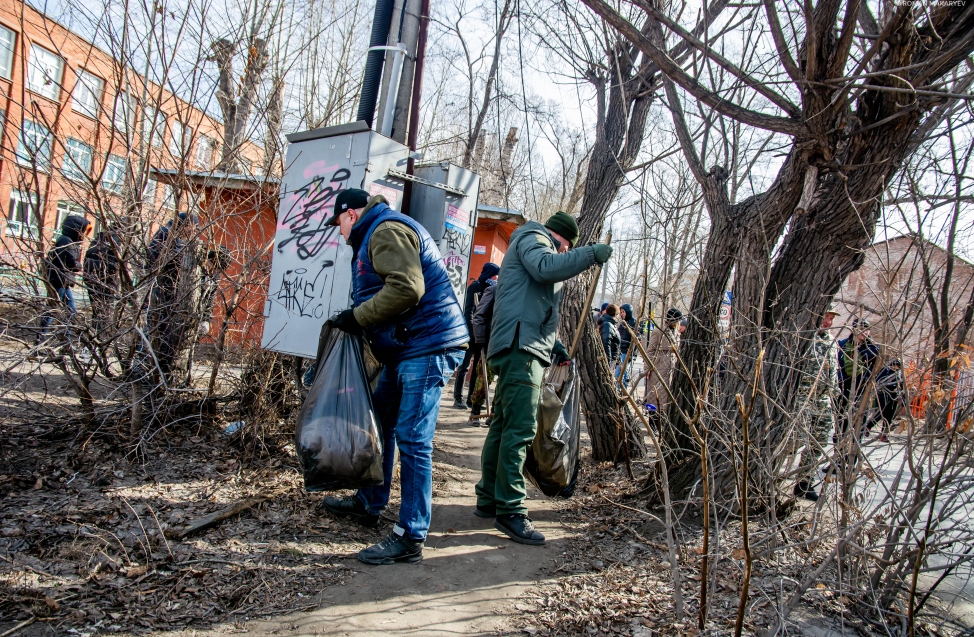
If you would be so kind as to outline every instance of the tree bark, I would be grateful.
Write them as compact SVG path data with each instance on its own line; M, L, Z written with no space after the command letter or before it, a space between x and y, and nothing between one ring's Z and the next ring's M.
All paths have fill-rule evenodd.
M619 40L608 53L610 77L590 77L596 88L598 113L596 128L596 140L588 166L579 220L580 236L578 245L600 240L607 213L625 179L625 171L634 164L643 140L650 107L655 98L654 79L649 61L637 61L638 51ZM583 407L596 461L616 461L621 457L618 441L628 440L630 457L641 457L644 453L638 422L617 390L615 377L605 358L601 342L591 321L586 319L577 360L583 391ZM566 283L561 308L560 333L565 342L571 341L583 317L589 318L590 308L586 307L586 295L593 273L588 272Z

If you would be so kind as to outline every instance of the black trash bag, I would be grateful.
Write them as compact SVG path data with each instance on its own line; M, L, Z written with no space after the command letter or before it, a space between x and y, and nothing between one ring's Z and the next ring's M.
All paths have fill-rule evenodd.
M363 359L361 338L328 326L322 330L322 343L315 380L297 416L295 436L295 444L304 472L305 487L307 491L337 490L381 485L383 481L382 438L374 411L368 377Z
M580 463L580 437L581 431L580 398L576 365L573 361L570 365L550 367L543 388L538 414L538 426L535 438L528 450L525 465L525 475L536 487L549 497L569 498L573 495L577 481Z

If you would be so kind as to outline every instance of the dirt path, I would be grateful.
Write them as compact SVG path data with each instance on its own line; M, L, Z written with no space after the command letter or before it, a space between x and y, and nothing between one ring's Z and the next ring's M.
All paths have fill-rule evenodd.
M558 522L557 505L529 485L531 516L547 538L546 547L530 547L514 543L493 528L492 521L473 516L475 501L473 488L479 477L480 452L486 429L468 425L466 412L454 409L445 394L434 444L435 479L432 523L422 563L375 567L359 563L352 552L344 560L353 571L343 585L324 588L317 610L288 615L270 621L246 622L242 627L251 635L353 635L357 637L376 635L489 635L516 630L511 618L518 613L519 600L530 595L533 584L546 576L541 569L547 565L550 574L554 556L560 556L570 531ZM216 626L208 631L183 631L197 636L225 634L227 627Z

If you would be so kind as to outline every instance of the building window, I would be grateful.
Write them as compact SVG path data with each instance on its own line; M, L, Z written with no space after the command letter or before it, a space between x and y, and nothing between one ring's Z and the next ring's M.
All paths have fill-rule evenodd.
M121 193L125 180L126 160L122 157L115 155L109 155L107 159L102 181L102 187L108 191L117 194Z
M38 170L48 171L51 163L51 148L52 142L50 133L45 127L25 119L21 133L16 154L17 162L24 166L36 166Z
M162 148L166 124L166 115L157 109L146 108L144 112L143 117L143 130L142 135L143 143L148 144L152 146Z
M157 192L157 181L154 179L147 179L142 195L143 199L143 205L150 207L150 208L154 206Z
M202 169L208 170L212 167L213 163L216 146L216 141L204 135L199 138L197 146L196 161L197 166Z
M123 91L119 91L116 96L113 108L113 122L116 130L124 134L128 134L134 122L134 106L131 98L127 92Z
M0 76L8 79L12 79L14 48L16 35L14 31L0 25Z
M97 120L99 114L104 87L104 80L83 70L79 69L72 97L73 101L72 109Z
M28 66L27 89L52 100L57 100L60 93L60 85L62 80L63 60L55 54L35 44L31 44Z
M14 236L24 238L38 238L39 201L37 193L23 191L15 189L11 191L6 232L7 236Z
M91 172L92 167L93 151L92 147L78 140L69 137L65 142L65 151L62 169L63 174L69 179L80 182L85 180Z
M163 208L169 210L174 210L176 207L176 192L171 184L164 184L164 193L162 205Z
M173 120L171 124L171 136L169 146L170 151L173 156L177 158L182 157L182 152L184 132L184 128L181 122L177 120Z

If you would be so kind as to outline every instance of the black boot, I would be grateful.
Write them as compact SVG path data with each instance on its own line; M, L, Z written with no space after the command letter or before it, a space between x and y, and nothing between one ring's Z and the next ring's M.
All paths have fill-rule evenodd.
M545 539L543 535L534 529L531 519L522 514L510 514L508 515L500 515L495 518L494 527L504 533L510 538L516 542L529 545L545 545Z
M361 551L358 555L358 559L364 563L376 565L389 565L399 562L415 563L422 560L424 542L412 540L405 536L404 531L397 523L394 527L392 532L378 543Z
M339 516L350 516L364 526L372 528L376 527L380 524L381 516L372 514L367 511L363 502L356 495L341 498L337 498L331 496L325 497L322 503L323 508L332 513Z
M795 496L798 496L810 501L814 502L819 499L819 495L811 486L808 481L800 481L795 484L793 492Z

